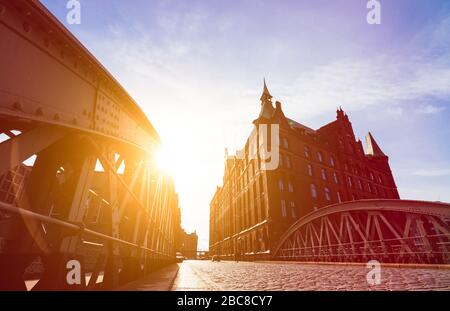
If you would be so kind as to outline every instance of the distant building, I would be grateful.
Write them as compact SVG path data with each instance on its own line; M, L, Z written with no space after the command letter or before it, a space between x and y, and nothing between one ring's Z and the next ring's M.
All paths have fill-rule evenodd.
M195 232L188 234L187 233L183 231L182 234L182 240L181 253L186 257L189 259L196 259L197 257L197 253L198 237L196 233L197 232Z
M370 133L366 134L367 146L365 153L361 141L356 139L348 116L341 108L337 109L336 119L316 130L310 128L286 117L279 102L272 104L272 98L265 83L261 100L261 110L257 119L253 121L255 128L247 141L241 156L230 156L226 153L223 186L217 188L210 205L210 243L209 247L211 255L234 256L236 253L249 258L270 257L270 252L276 245L281 234L300 217L328 205L346 201L376 198L400 199L389 164L388 159ZM249 149L253 148L250 141L250 137L258 137L257 151L259 155L260 141L258 130L260 124L279 124L279 164L275 170L264 170L261 166L261 158L253 159L249 155Z

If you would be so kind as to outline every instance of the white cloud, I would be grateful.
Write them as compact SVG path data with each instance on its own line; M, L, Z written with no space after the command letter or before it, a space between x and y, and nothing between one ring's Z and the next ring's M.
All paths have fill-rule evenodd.
M450 169L422 169L420 170L415 171L411 174L418 176L425 177L436 177L449 176L450 174Z
M297 80L284 90L285 98L291 103L296 103L303 114L315 115L334 109L337 105L341 105L347 110L361 110L371 106L376 106L398 115L401 111L401 105L408 105L418 100L431 99L445 99L450 97L450 89L448 85L450 78L450 64L433 63L396 59L388 59L382 57L359 60L351 59L342 59L326 65L317 67L299 76ZM431 113L437 112L444 107L427 106L422 112Z
M416 108L416 113L423 114L435 114L441 112L445 110L445 107L441 106L428 105L421 107L417 109Z

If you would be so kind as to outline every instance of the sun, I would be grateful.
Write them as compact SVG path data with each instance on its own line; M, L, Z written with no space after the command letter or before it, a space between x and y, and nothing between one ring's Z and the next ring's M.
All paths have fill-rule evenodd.
M155 152L155 162L158 169L162 172L166 174L172 175L173 171L173 158L172 160L173 155L172 154L165 146L161 145Z

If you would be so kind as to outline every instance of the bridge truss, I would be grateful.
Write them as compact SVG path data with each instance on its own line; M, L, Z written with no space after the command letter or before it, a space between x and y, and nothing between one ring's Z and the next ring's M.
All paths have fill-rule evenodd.
M180 223L178 200L171 178L158 170L154 162L154 154L161 144L158 134L136 103L96 59L36 0L0 0L0 253L0 289L27 289L27 280L36 279L33 289L111 289L174 260ZM66 276L72 260L79 262L84 278L80 284L68 284Z
M287 230L274 250L273 258L281 260L334 262L367 262L374 259L386 263L437 263L446 264L450 263L450 204L443 203L402 200L361 200L329 206L318 210L300 219Z

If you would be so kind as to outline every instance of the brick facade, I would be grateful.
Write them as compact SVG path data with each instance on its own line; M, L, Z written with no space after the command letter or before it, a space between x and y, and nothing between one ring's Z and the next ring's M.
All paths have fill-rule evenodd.
M285 116L279 102L272 104L272 98L265 84L261 100L261 113L255 121L255 135L260 124L279 124L279 166L273 170L262 170L260 159L252 159L249 155L249 138L241 156L230 156L226 154L223 185L217 188L210 205L210 253L226 257L269 258L270 252L276 245L280 236L287 228L304 215L331 204L352 200L379 198L399 199L397 188L386 156L376 142L371 134L367 134L365 152L361 141L356 139L348 116L340 107L336 113L336 120L316 130L311 129Z

